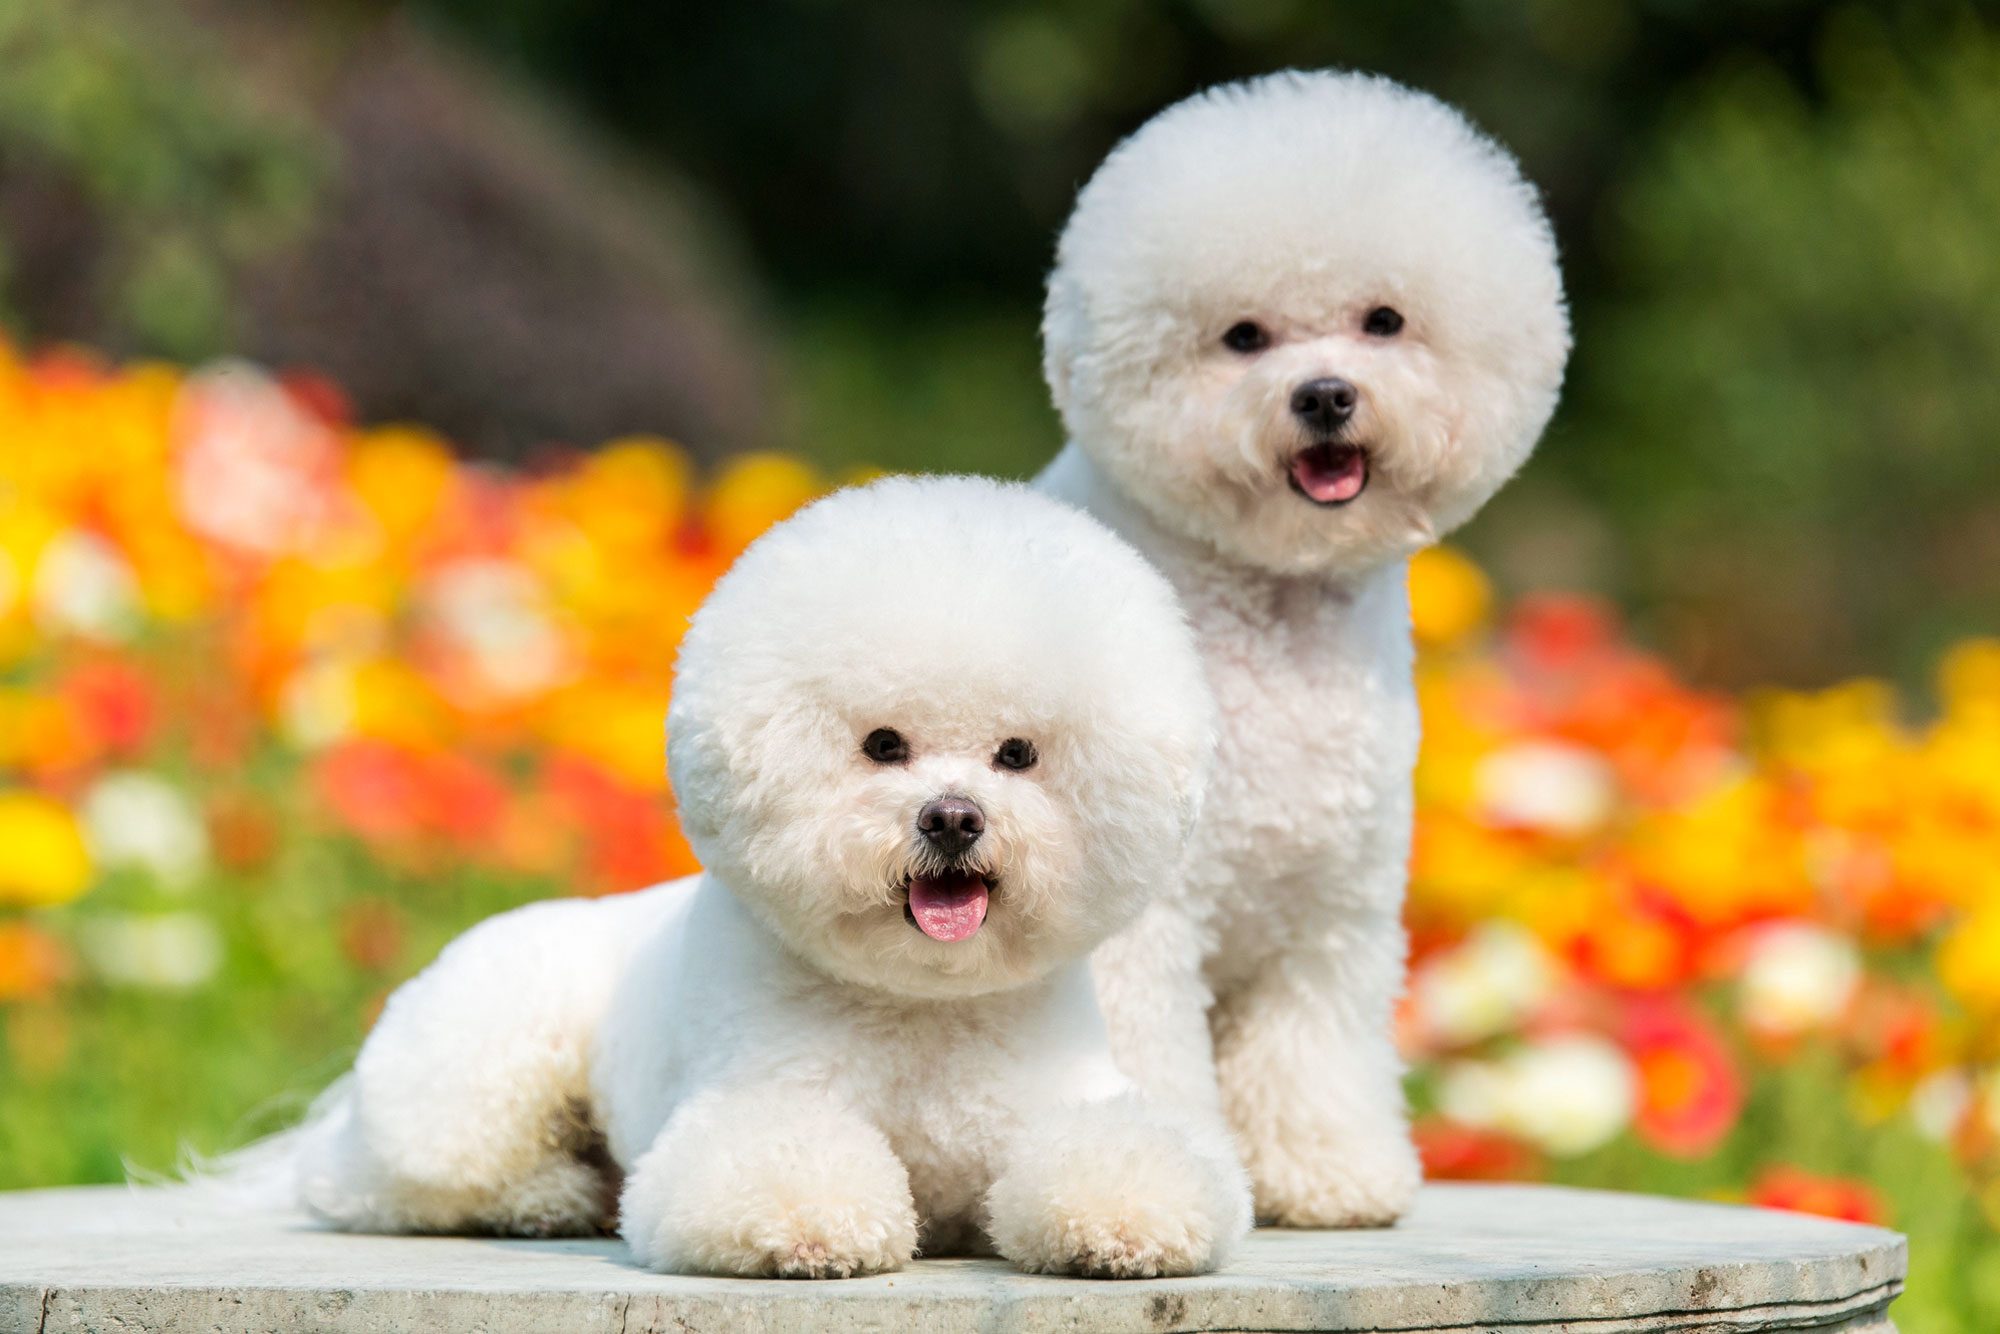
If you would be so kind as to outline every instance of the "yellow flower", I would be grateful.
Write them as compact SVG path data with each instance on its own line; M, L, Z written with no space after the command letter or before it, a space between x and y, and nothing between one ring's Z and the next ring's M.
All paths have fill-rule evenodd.
M1988 903L1981 906L1952 930L1939 947L1937 961L1939 979L1950 993L1969 1009L1984 1016L2000 1015L2000 903Z
M428 432L406 427L387 427L366 432L354 438L347 457L347 476L350 487L393 542L404 542L423 533L451 488L455 475L455 460L445 443Z
M446 744L448 737L442 706L430 684L407 663L385 656L358 661L350 671L354 733L413 747Z
M52 799L24 790L0 791L0 906L33 907L65 903L81 895L90 883L92 867L80 826L67 809Z
M1639 820L1628 839L1628 855L1641 877L1672 897L1677 906L1702 927L1719 928L1766 916L1809 916L1813 910L1813 888L1799 841L1780 816L1780 793L1760 779L1745 778L1710 791L1683 807Z
M601 681L561 690L550 699L543 732L552 744L595 762L626 783L643 790L657 790L665 787L664 725L668 702L665 691Z
M1438 546L1417 553L1409 567L1409 589L1413 627L1418 644L1430 648L1455 648L1463 645L1486 625L1492 602L1492 586L1477 565L1452 547Z
M574 517L588 526L606 545L621 548L646 548L670 537L684 518L694 468L680 447L655 437L635 436L612 441L591 455L568 484Z
M709 530L723 551L738 552L764 531L825 491L825 482L815 470L796 458L776 454L754 453L741 456L726 464L710 489L707 508Z
M1939 695L1947 715L1979 714L1991 717L2000 716L2000 639L1976 638L1961 642L1947 654L1939 668Z

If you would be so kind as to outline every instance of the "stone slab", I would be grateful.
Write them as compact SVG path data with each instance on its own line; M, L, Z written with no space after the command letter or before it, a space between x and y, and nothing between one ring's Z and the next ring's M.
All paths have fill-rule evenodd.
M1890 1334L1889 1304L1900 1291L1907 1261L1904 1238L1886 1230L1740 1207L1548 1186L1430 1185L1404 1224L1381 1232L1258 1232L1224 1272L1193 1279L1117 1282L1027 1276L995 1260L927 1259L898 1274L824 1283L668 1277L635 1268L619 1242L387 1237L327 1233L298 1216L245 1213L188 1189L99 1187L0 1195L0 1334L94 1331L458 1330L502 1334L651 1334L655 1331L1098 1331L1503 1331L1507 1334L1714 1334L1795 1329Z

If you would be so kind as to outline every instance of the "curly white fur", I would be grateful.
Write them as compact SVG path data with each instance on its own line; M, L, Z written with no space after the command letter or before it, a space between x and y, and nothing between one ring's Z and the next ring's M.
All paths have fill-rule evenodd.
M1094 998L1087 957L1175 874L1212 752L1214 720L1197 653L1170 587L1137 554L1086 516L1023 488L969 479L900 480L836 494L770 532L723 579L684 639L668 732L673 784L704 875L622 898L537 904L476 926L392 998L352 1072L292 1145L303 1202L338 1226L369 1230L575 1234L616 1225L642 1264L673 1271L832 1278L896 1268L916 1251L995 1250L1030 1270L1126 1276L1197 1273L1219 1263L1249 1224L1249 1188L1229 1143L1198 1117L1141 1098L1116 1068ZM968 857L994 884L987 920L968 940L935 940L905 918L906 883L938 861L916 827L921 807L944 794L977 802L987 826ZM907 759L877 763L863 741L881 727L903 735ZM1027 770L999 765L995 752L1009 737L1032 740L1040 758Z
M1382 1225L1404 1212L1418 1183L1390 1026L1406 948L1400 923L1418 733L1405 584L1407 556L1472 515L1527 457L1556 403L1570 342L1554 243L1536 196L1508 155L1443 103L1374 76L1289 72L1213 90L1167 109L1116 149L1080 193L1049 282L1044 329L1046 374L1071 440L1038 485L1089 510L1140 547L1176 584L1196 629L1222 716L1220 759L1180 883L1097 957L1098 986L1122 1064L1146 1089L1228 1119L1250 1169L1260 1219L1296 1226ZM1356 402L1336 441L1365 450L1366 488L1343 504L1317 505L1293 485L1293 469L1317 436L1291 407L1295 388L1334 376L1349 383ZM1240 351L1224 335L1245 321L1262 334ZM1369 319L1381 307L1404 317L1393 333Z

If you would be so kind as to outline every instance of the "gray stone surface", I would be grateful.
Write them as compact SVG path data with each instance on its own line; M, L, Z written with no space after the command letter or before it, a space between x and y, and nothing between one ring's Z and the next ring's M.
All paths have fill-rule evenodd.
M1115 1283L1019 1275L997 1260L926 1260L897 1275L822 1283L665 1277L634 1268L618 1242L376 1237L326 1233L293 1216L244 1214L182 1189L93 1188L0 1195L0 1334L50 1334L54 1331L422 1330L515 1331L855 1331L1230 1330L1439 1331L1504 1330L1508 1334L1653 1334L1800 1329L1891 1334L1888 1305L1901 1290L1907 1251L1902 1237L1887 1231L1747 1208L1534 1186L1435 1185L1401 1227L1370 1233L1259 1232L1226 1271L1197 1279Z

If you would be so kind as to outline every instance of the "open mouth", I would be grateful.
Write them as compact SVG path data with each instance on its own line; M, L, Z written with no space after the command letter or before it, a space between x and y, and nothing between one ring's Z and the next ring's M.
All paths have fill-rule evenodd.
M1369 481L1369 456L1365 446L1327 440L1308 447L1293 456L1288 466L1288 478L1291 488L1312 503L1326 507L1345 505L1361 495Z
M965 940L977 933L986 917L994 882L986 877L968 870L912 877L907 884L906 919L926 936L947 943Z

